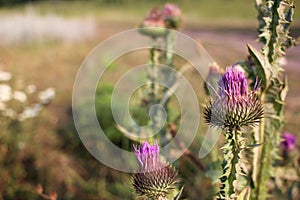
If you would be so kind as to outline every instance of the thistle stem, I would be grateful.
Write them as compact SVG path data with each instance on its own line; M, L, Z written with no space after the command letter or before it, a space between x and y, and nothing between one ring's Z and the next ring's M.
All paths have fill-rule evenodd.
M239 155L240 155L241 151L239 143L240 143L240 134L239 129L236 128L232 129L228 129L225 136L226 138L226 142L224 145L223 150L224 158L222 166L223 168L223 174L220 179L222 183L219 193L219 198L217 199L231 199L235 197L236 188L235 187L236 184L234 183L237 179L237 174L239 170L238 168L240 159Z
M150 87L148 93L150 106L156 104L158 100L157 97L157 95L158 91L156 82L157 80L158 66L159 61L158 61L160 54L159 48L158 48L156 43L156 39L153 39L154 41L153 47L151 48L150 53L150 66L151 64L148 74L148 78L150 83ZM152 131L155 132L159 123L159 117L157 117L157 112L155 109L153 115L152 127Z
M170 67L173 67L173 55L174 57L172 50L173 52L174 44L174 34L172 32L168 32L170 33L166 34L165 38L166 46L166 65Z
M149 96L149 100L151 104L157 103L156 102L156 91L155 84L157 77L157 66L158 62L159 52L157 48L154 39L154 44L150 51L150 65L151 65L148 73L148 77L150 84L150 89L148 94Z
M260 186L262 169L264 163L262 157L264 153L264 146L260 146L262 147L257 147L254 151L253 170L252 178L254 183L255 188L254 193L254 199L258 199L260 191ZM260 144L264 143L265 127L265 119L262 119L259 125L259 130L255 130L255 135L254 133L255 141L256 143ZM263 92L261 96L261 100L263 103L265 94Z

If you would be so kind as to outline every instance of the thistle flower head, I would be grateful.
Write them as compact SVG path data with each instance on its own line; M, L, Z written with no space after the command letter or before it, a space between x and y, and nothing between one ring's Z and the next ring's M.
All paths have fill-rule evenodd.
M164 20L162 14L161 10L160 10L156 7L152 9L148 15L144 20L140 26L139 32L142 34L149 36L154 37L164 36L167 32Z
M236 66L231 66L226 69L226 71L220 79L218 83L218 90L216 93L216 97L211 100L209 104L205 109L205 120L209 125L223 128L241 128L247 126L252 126L259 122L262 117L263 113L263 108L259 99L255 93L258 87L257 83L253 91L248 91L248 83L243 71Z
M170 17L182 16L181 15L181 11L179 7L173 4L169 3L167 3L166 5L165 3L162 13L165 18Z
M165 21L167 27L170 28L178 28L180 22L181 16L181 11L179 7L173 4L168 3L166 4L165 4L163 9L162 11L162 15Z
M134 151L137 158L140 163L142 168L145 170L152 170L152 171L158 168L159 166L159 159L158 161L159 153L159 146L155 143L152 147L148 142L144 142L138 147L134 145Z
M159 161L159 146L155 143L152 147L148 142L144 142L138 147L134 146L136 156L141 166L141 172L133 174L132 179L132 183L137 195L146 197L149 199L165 199L171 192L174 188L177 181L177 176L178 172L171 165L167 165Z
M296 146L297 137L290 133L286 132L284 134L283 132L282 139L283 139L280 144L281 148L286 151L293 150L297 147Z
M164 28L165 26L161 10L159 10L159 9L155 7L156 8L154 8L150 11L148 15L144 20L142 25L145 27L160 27Z

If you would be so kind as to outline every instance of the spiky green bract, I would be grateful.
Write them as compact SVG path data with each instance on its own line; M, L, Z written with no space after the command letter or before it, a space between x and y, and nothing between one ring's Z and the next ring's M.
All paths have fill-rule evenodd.
M157 171L144 172L133 174L132 178L133 180L133 184L136 194L140 196L143 196L149 200L166 199L173 189L175 189L176 184L178 181L177 174L178 174L177 170L170 165L168 165L164 167L156 170Z
M260 120L263 116L263 107L259 99L255 93L252 92L237 100L231 99L227 99L217 98L209 103L209 104L205 109L204 114L206 123L207 123L211 126L215 127L219 127L223 129L229 128L240 127L255 126Z

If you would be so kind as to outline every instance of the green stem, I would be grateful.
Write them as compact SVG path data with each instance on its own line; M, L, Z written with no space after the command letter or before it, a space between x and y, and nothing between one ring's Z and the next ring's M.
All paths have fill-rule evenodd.
M150 50L150 67L148 73L148 78L150 83L150 87L148 92L149 104L151 106L158 103L159 101L158 97L159 89L157 84L158 72L158 66L159 62L160 52L158 44L156 44L156 40L154 38L154 43L152 48ZM158 113L158 110L153 110L152 127L153 134L154 132L155 134L157 129L158 131L160 128L160 123L162 120L160 116L159 117L160 113Z
M223 148L224 159L222 164L223 170L223 174L221 178L220 179L222 183L219 193L219 198L217 199L230 199L235 197L235 183L234 183L237 179L238 168L240 159L239 156L241 151L239 143L240 143L240 133L238 129L234 128L235 129L231 129L227 130L225 137L226 137L226 142Z
M170 33L166 34L165 38L166 46L166 65L170 67L173 67L173 55L174 55L172 51L173 51L174 45L174 34L172 32L168 32Z
M231 168L228 179L229 187L229 197L230 197L235 194L234 183L234 181L237 179L236 172L237 174L236 165L238 161L238 150L236 141L232 140L233 141L232 144L233 146L232 151L233 157L231 163Z
M165 36L165 54L166 66L173 68L173 62L174 56L173 52L174 46L174 35L172 32L168 32ZM176 78L174 73L169 73L169 70L164 70L162 71L164 74L164 80L165 78L167 85L170 87L165 87L162 92L166 94L171 87L176 83ZM167 120L169 123L170 119L170 115L168 106L167 102L169 102L170 98L169 98L164 106L165 110L167 114Z
M254 198L257 199L258 199L260 191L260 184L262 176L262 168L264 164L262 157L264 156L262 156L264 153L264 147L266 146L262 145L264 146L260 146L255 149L254 150L253 168L253 172L252 177L254 184L255 187L254 192ZM255 143L259 144L263 144L264 143L265 127L265 121L266 120L262 119L259 125L259 129L255 130L254 136L255 138ZM261 101L264 106L264 93L262 93L261 97Z
M156 96L156 82L155 84L157 77L157 68L159 53L155 43L155 40L153 46L150 50L150 68L148 73L148 77L150 84L150 89L148 93L149 97L149 102L151 106L157 102Z

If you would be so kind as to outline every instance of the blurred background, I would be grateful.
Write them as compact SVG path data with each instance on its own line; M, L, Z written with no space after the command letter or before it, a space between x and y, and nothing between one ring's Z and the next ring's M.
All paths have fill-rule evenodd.
M0 191L0 199L82 199L134 199L133 191L130 186L130 175L106 167L91 156L81 143L74 126L72 116L72 89L76 74L82 62L92 49L102 41L122 31L138 27L149 11L155 6L161 7L167 2L176 3L182 10L184 17L182 32L197 40L208 52L217 63L223 68L247 57L247 43L257 47L261 46L257 41L257 27L256 12L253 1L229 0L179 0L175 1L153 0L15 0L0 0L0 112ZM131 148L131 143L115 127L110 108L110 95L117 77L138 64L147 62L147 51L140 55L122 58L110 66L102 87L98 87L96 105L100 123L108 136L114 143L125 148ZM285 65L289 88L285 113L286 123L283 130L300 136L300 78L300 46L288 50ZM186 185L183 195L193 199L208 199L214 192L210 177L200 171L186 158L182 158L175 164L180 170L180 174ZM294 21L290 35L300 36L300 5L296 3ZM202 136L200 131L191 148L196 153L199 149ZM203 163L209 162L210 158L204 158ZM202 89L202 84L198 85L200 93Z

